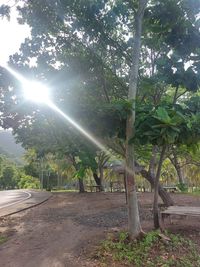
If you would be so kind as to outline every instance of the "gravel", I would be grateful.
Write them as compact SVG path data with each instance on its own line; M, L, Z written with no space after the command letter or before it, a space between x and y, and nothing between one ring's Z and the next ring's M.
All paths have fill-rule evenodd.
M117 209L109 211L110 212L105 212L91 215L77 216L74 219L77 223L82 224L87 226L96 227L110 228L111 227L119 227L123 226L127 224L127 209L124 207ZM152 211L149 209L145 209L140 207L140 216L141 220L152 220L153 216L152 215Z

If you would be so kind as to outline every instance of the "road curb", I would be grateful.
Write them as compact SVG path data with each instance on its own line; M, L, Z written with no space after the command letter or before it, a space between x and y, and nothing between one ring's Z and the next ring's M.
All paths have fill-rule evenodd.
M27 204L27 206L25 207L21 207L20 209L20 204L17 208L17 210L12 211L11 209L10 213L8 210L8 213L4 214L1 215L1 212L0 215L0 219L8 216L16 214L23 211L27 210L31 208L33 208L42 204L50 199L53 195L53 194L49 192L48 196L43 199L40 201L36 203L32 204ZM22 205L26 204L25 202L21 202L23 203L19 203Z

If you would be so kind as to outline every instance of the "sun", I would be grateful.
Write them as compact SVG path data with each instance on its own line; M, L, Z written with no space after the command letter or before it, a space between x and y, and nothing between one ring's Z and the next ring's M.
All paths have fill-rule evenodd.
M27 100L33 101L39 103L49 104L51 102L50 99L50 91L48 87L41 83L33 80L31 81L27 79L22 75L18 72L16 71L12 68L7 65L3 65L3 67L19 81L21 82L24 96Z
M49 88L39 82L33 81L25 81L22 83L24 96L27 100L29 100L40 103L48 103L50 100L49 92Z

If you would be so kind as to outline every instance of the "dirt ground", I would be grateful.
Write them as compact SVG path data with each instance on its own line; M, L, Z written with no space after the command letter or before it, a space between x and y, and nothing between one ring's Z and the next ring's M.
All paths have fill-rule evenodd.
M0 246L0 267L80 267L85 266L93 267L98 266L98 262L90 258L91 253L99 242L106 237L107 233L127 228L127 216L125 200L125 195L122 193L87 193L83 194L73 193L54 193L52 197L46 202L38 206L0 220L0 235L8 236L8 240ZM199 218L173 218L171 225L166 218L165 227L175 233L180 233L194 240L200 248L200 222ZM143 229L147 231L153 228L152 219L152 205L153 195L150 193L138 193L140 213ZM177 205L181 205L200 206L200 197L178 194L171 194Z

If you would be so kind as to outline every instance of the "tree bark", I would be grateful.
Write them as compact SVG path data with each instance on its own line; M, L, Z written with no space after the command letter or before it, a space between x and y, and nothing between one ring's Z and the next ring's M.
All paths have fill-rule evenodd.
M175 152L173 152L173 157L174 158L170 157L169 158L171 162L174 166L176 170L178 178L180 184L184 184L185 180L184 182L184 176L182 170L180 166L180 164L178 160L177 155L176 156Z
M150 173L150 167L148 172L146 169L145 171L144 166L139 165L138 162L135 161L135 165L137 170L136 172L141 174L151 185L152 189L154 186L155 175L152 175L152 170ZM159 183L159 194L165 206L173 206L174 204L174 202L170 195L167 191L163 189L161 185ZM111 147L115 152L119 154L123 157L125 156L124 153L124 147L122 145L119 150L117 145L112 145ZM154 171L153 173L155 173Z
M93 172L93 177L95 181L97 186L100 186L101 184L100 178L98 177L97 173Z
M104 188L102 184L103 178L103 167L101 166L99 166L99 171L100 175L99 179L100 177L100 191L104 191Z
M129 86L128 99L132 104L132 111L128 114L126 124L126 174L127 194L128 222L129 234L131 239L138 237L141 232L141 227L139 215L137 195L136 193L135 178L134 153L134 146L129 141L134 135L135 111L135 105L137 89L138 79L139 61L141 44L142 24L144 12L147 2L147 0L138 0L138 9L135 13L135 32L133 48L132 52L132 64L130 70Z
M98 164L99 176L100 182L99 180L100 191L104 191L103 185L104 169L105 166L110 157L110 155L109 155L103 151L99 153L98 154Z
M167 191L163 189L161 185L159 183L158 187L158 191L159 195L161 198L165 206L173 206L174 204L174 202L170 195ZM152 176L149 172L144 169L143 168L140 172L141 175L146 179L147 179L150 184L151 184L152 188L154 187L155 179L156 178Z
M159 224L159 215L158 200L158 196L159 180L161 172L162 165L166 148L166 146L163 146L160 157L157 171L155 179L154 188L154 197L153 208L154 224L155 229L158 229L160 225Z
M57 173L57 184L58 190L60 187L60 175L58 171Z
M83 180L80 178L78 178L79 188L79 193L84 193L85 192Z
M100 171L100 177L96 174L98 173L93 172L93 177L95 181L97 186L99 186L100 191L104 191L104 189L102 185L102 175Z
M84 179L78 178L79 189L79 193L84 193L85 191L83 180ZM74 168L75 166L76 171L78 171L78 169L75 158L73 155L71 159L73 163Z
M152 150L152 154L149 165L149 172L152 177L154 177L154 181L155 179L156 173L157 159L156 160L157 152L157 146L153 146ZM154 188L154 183L152 184L151 185L151 193L152 191L153 186Z

